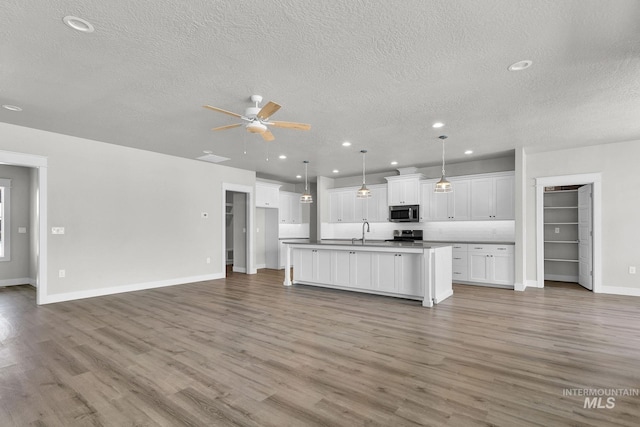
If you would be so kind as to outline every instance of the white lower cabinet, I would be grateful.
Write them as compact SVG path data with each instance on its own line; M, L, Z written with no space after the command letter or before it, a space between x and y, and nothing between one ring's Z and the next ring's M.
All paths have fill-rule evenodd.
M456 280L461 281L465 281L469 280L468 273L468 262L469 264L467 244L453 244L452 247L452 278L455 283Z
M492 284L507 285L512 286L514 283L514 249L513 245L484 245L468 244L468 281Z
M389 292L407 295L423 295L424 291L420 282L420 266L421 264L419 255L403 253L380 253L375 255L375 274L376 280L374 283L377 290L385 292Z
M372 258L373 254L368 252L344 251L335 250L333 255L334 269L334 283L339 286L364 289L369 287L372 282Z
M420 254L339 250L297 249L294 252L293 262L297 265L294 271L294 281L309 282L324 284L330 284L341 287L359 289L370 289L381 292L411 296L423 296L425 291L422 287L420 270L421 264Z
M332 283L333 276L332 273L332 251L327 250L307 249L294 250L294 260L293 264L300 267L294 268L294 277L302 281L308 281L326 284Z

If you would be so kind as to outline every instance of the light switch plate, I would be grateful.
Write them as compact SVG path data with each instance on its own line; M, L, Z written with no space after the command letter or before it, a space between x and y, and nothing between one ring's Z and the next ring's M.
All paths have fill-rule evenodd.
M23 234L27 233L27 228L25 227L18 227L18 232L19 234Z
M629 274L636 274L636 267L634 266L629 266Z

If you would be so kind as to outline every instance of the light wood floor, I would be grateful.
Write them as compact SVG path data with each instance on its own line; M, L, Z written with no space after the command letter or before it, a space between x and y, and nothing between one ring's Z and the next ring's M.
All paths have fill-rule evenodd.
M584 397L563 396L563 388L640 388L640 298L604 295L564 288L529 289L523 293L492 288L455 285L454 296L434 308L422 308L420 302L301 286L283 288L281 271L262 270L258 275L231 274L227 279L36 307L34 290L27 286L0 288L0 426L150 425L245 426L343 426L486 425L517 426L610 425L637 426L640 419L640 397L617 397L613 409L584 409Z

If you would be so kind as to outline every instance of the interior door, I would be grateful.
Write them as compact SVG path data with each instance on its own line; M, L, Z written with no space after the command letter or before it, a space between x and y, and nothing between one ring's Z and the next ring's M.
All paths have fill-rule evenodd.
M593 266L592 247L593 243L592 236L592 185L588 184L579 188L578 193L578 235L579 275L578 284L592 291L592 270Z

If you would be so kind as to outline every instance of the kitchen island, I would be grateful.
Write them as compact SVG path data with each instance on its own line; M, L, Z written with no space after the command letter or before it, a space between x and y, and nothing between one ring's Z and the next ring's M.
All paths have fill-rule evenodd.
M383 295L402 298L421 300L424 307L431 307L452 295L452 249L450 245L419 242L357 241L343 240L321 240L319 241L288 241L282 242L287 246L284 285L302 284ZM292 260L296 267L291 281L291 268Z

